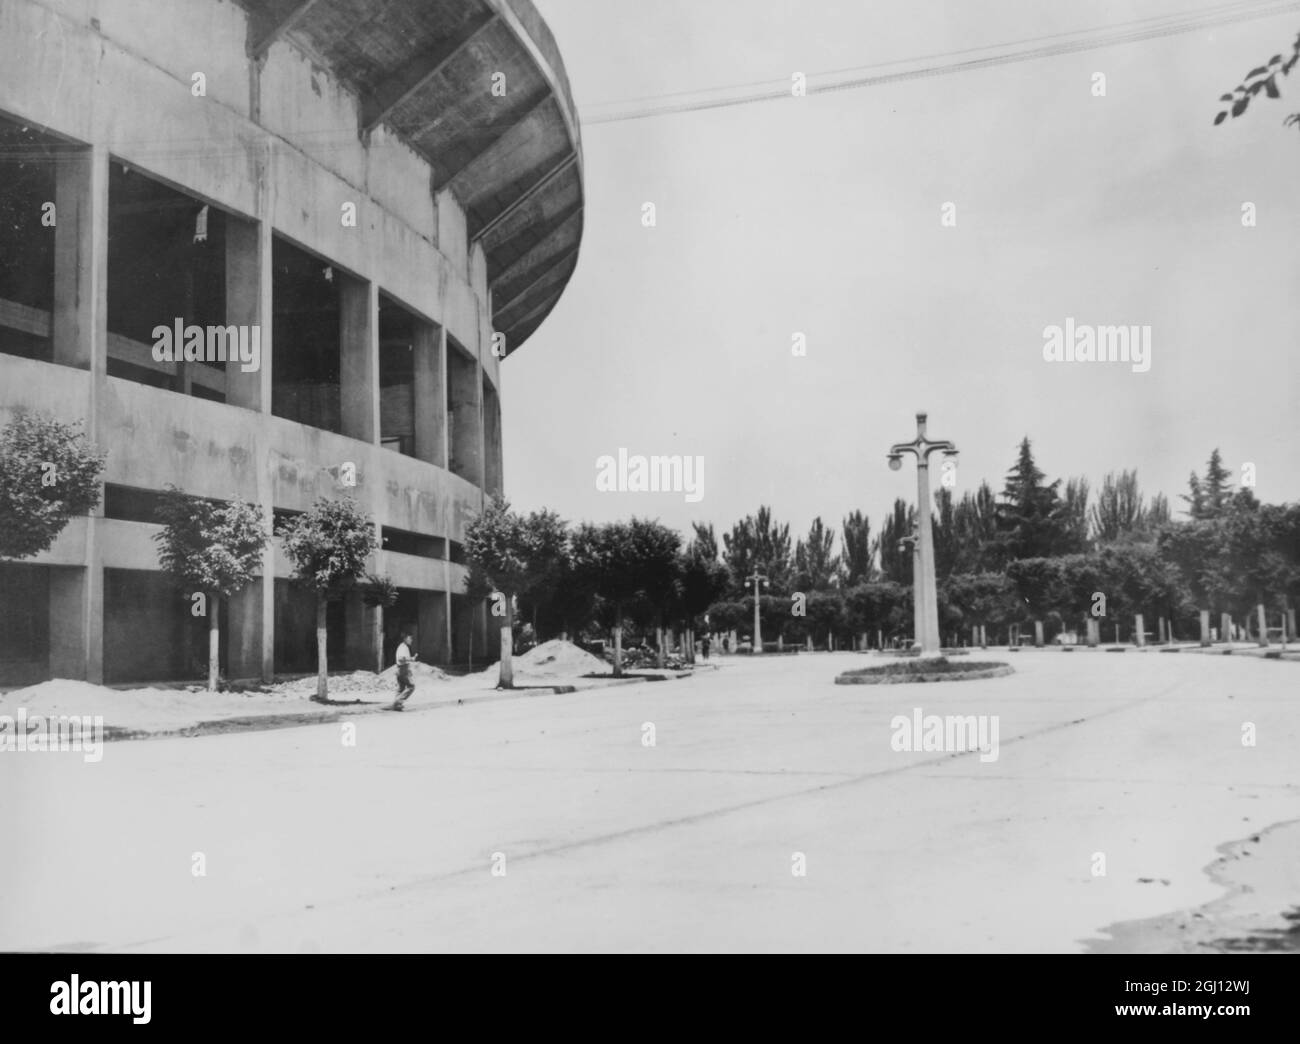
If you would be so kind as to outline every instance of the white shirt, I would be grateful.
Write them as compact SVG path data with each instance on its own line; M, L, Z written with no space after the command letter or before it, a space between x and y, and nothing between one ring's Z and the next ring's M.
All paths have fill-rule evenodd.
M409 663L412 659L410 651L406 643L402 641L397 647L395 660L397 664Z

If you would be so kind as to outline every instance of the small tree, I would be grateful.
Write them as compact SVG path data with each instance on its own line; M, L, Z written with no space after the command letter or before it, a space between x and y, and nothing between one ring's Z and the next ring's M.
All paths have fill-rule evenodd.
M264 527L261 512L257 505L244 502L216 503L169 486L157 513L163 529L155 534L159 564L187 596L200 595L203 601L202 609L208 620L208 692L217 690L220 657L219 614L221 603L249 584L260 571L262 553L269 537Z
M66 424L51 417L22 411L0 431L0 559L23 559L47 550L72 518L88 514L100 501L99 479L106 459L87 444L79 423Z
M467 526L464 546L467 558L481 570L500 596L494 600L493 613L502 617L499 688L508 689L513 687L512 655L513 651L513 602L516 595L527 588L533 551L533 541L524 519L512 511L504 498L497 496L485 506L484 510Z
M295 580L315 594L318 661L317 701L324 702L327 698L327 604L343 596L365 572L367 557L379 548L374 522L353 499L343 498L338 500L320 499L304 514L283 520L276 530L293 565Z

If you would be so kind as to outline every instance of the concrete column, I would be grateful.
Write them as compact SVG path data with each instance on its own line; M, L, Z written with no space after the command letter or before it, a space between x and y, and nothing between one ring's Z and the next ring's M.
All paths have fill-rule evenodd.
M1265 607L1262 603L1257 606L1258 634L1258 645L1261 647L1267 647L1269 643L1268 639Z
M499 394L484 374L483 414L484 418L484 449L485 487L490 494L503 492L501 416Z
M348 670L373 670L382 656L382 646L377 647L374 610L366 606L360 594L354 590L345 597L345 665Z
M1166 644L1169 639L1169 633L1166 622L1165 617L1158 617L1158 640L1160 644Z
M227 599L227 634L221 636L228 648L229 680L270 680L264 669L264 642L273 641L273 633L263 627L263 611L264 589L269 585L260 577ZM273 647L271 652L273 673Z
M379 430L379 383L378 286L338 273L335 278L339 281L340 315L340 365L342 434L372 444L377 443Z
M1220 630L1221 640L1225 642L1231 642L1233 639L1231 614L1225 612L1221 614L1221 625Z
M1208 610L1202 610L1200 613L1200 646L1207 647L1211 644L1210 627L1210 614Z
M1091 617L1086 620L1086 643L1088 647L1093 648L1097 647L1100 641L1099 630L1099 624L1097 619Z
M988 645L986 625L981 624L979 627L979 641L981 649L987 649Z
M1144 620L1143 614L1136 614L1135 619L1136 643L1138 647L1144 647L1146 643L1145 641Z
M1041 620L1034 620L1034 643L1035 647L1042 647L1044 644L1044 628Z
M475 361L449 343L447 348L448 378L450 393L450 469L476 485L482 486L484 474L483 462L482 385Z
M813 652L813 642L810 633L806 638L805 648L807 652Z
M446 354L445 329L421 320L416 322L414 346L415 455L418 459L445 469L447 465Z
M272 239L269 224L226 217L226 323L258 331L261 364L258 370L246 373L237 360L227 362L226 399L227 403L258 412L269 413L271 406L271 324L263 318L270 315L270 294L272 270L270 256Z
M103 427L98 406L106 384L109 155L103 145L61 153L56 169L55 283L51 329L54 362L91 371L89 401L84 403L86 432L99 448L107 447L109 434ZM104 510L102 498L86 522L82 569L50 570L51 666L59 676L81 679L98 684L103 682L103 558L100 525Z
M428 663L449 663L451 658L447 599L445 592L421 591L418 596L418 628L417 639L421 661Z
M88 587L85 568L49 567L49 677L54 678L82 679L86 672L86 653L90 643L86 630L89 620L86 604Z
M56 363L92 370L97 347L102 353L106 340L106 328L96 330L97 321L106 320L106 312L97 312L98 299L102 297L106 309L107 229L107 154L87 148L60 152L56 167L54 254L54 294L52 318L53 359ZM103 162L102 185L98 183L99 163Z
M1296 612L1294 608L1288 608L1286 611L1286 633L1288 640L1294 641L1297 637L1296 626Z

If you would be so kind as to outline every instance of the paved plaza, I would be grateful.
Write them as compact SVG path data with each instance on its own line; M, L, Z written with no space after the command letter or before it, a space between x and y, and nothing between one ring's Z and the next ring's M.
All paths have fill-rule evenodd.
M277 731L112 743L94 765L72 752L0 756L0 800L8 839L0 866L0 948L147 951L1081 951L1108 926L1202 906L1226 894L1205 871L1223 846L1300 816L1300 705L1295 664L1238 656L999 650L972 656L1013 663L1012 677L926 685L835 686L836 673L880 659L848 653L726 658L692 678L505 699ZM894 750L892 718L922 714L997 717L997 760L972 752Z

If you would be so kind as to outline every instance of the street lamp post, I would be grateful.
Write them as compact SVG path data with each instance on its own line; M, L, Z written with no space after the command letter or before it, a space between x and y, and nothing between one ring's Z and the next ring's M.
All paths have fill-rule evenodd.
M764 588L768 585L768 578L756 570L752 575L746 578L746 582L752 582L754 586L754 630L753 651L755 655L763 653L760 623L760 601L759 588L760 582Z
M931 453L941 450L947 458L957 456L955 444L945 440L929 440L926 435L926 412L917 412L917 437L911 442L893 444L888 456L889 467L895 471L901 468L903 454L910 453L917 458L917 524L919 532L919 571L914 570L913 583L918 626L917 640L920 645L922 657L939 655L941 645L938 621L928 466L928 459Z
M922 585L917 582L922 573L920 558L920 542L919 525L914 525L912 533L899 540L899 551L910 549L912 556L912 563L914 614L914 642L919 645L925 618L925 605Z

